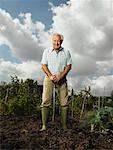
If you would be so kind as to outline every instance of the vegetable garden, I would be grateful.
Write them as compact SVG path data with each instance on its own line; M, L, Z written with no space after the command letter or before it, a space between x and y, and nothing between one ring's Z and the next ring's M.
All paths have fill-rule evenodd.
M61 150L65 149L69 150L73 149L82 150L97 149L104 150L113 149L113 93L112 91L111 96L107 97L96 97L92 95L90 87L85 88L78 93L77 93L72 89L69 96L69 100L68 123L68 130L64 131L62 130L61 125L60 118L59 95L58 91L56 89L56 99L55 114L54 123L52 120L52 112L53 108L51 105L50 111L50 115L48 121L48 127L47 131L40 132L39 130L42 124L41 119L41 112L40 107L42 95L42 86L32 79L27 79L24 81L19 79L16 75L15 77L11 77L11 82L9 83L2 82L0 85L0 141L1 141L0 145L0 149L6 150L9 149L11 150L16 149L14 150L21 149L19 150L26 149L32 150L37 149L61 149Z

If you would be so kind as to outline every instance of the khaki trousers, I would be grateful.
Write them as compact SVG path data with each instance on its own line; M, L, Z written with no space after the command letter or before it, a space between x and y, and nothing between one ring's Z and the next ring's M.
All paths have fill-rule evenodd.
M50 77L45 76L43 86L43 87L42 102L41 107L47 107L51 105L52 96L54 85L54 83L48 78ZM67 106L68 104L68 93L67 82L66 81L64 82L59 84L55 84L56 86L57 89L58 87L60 98L60 105L63 106Z

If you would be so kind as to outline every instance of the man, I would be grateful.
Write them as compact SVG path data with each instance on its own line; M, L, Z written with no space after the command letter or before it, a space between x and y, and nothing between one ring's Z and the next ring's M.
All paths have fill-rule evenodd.
M41 106L42 116L42 123L43 123L41 131L46 130L46 126L48 114L49 106L51 105L52 93L54 85L55 84L58 89L59 87L60 96L61 114L62 121L62 125L63 129L66 129L67 127L66 123L67 119L68 101L68 93L66 76L71 69L72 65L72 61L71 57L70 52L62 47L61 47L63 40L63 36L57 33L54 33L52 39L52 48L46 49L43 54L41 64L42 64L42 68L46 75L44 80L43 87L42 102Z

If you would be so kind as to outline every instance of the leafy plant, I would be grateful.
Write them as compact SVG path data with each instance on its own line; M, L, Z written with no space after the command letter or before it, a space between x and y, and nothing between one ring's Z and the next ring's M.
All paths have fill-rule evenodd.
M91 128L91 132L95 131L96 130L100 132L103 132L104 133L110 130L113 130L113 108L111 107L106 106L102 108L99 109L101 110L97 110L95 114L92 115L89 119L90 124Z
M20 114L22 115L26 114L30 114L37 113L37 106L40 106L42 97L42 85L38 85L37 81L35 81L32 79L26 79L25 81L21 80L19 80L17 76L11 76L11 83L4 83L4 82L0 84L0 115Z
M0 103L0 115L6 115L8 110L8 105L5 101L1 100Z

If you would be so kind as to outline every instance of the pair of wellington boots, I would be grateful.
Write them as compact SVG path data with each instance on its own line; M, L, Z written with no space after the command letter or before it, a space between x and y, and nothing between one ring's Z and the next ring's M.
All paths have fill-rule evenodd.
M42 125L43 123L41 130L39 131L43 131L47 129L46 125L47 123L48 116L49 112L49 107L42 107L41 113L42 115ZM61 107L61 113L62 123L62 127L65 131L67 128L67 124L66 126L67 122L67 115L68 107Z

